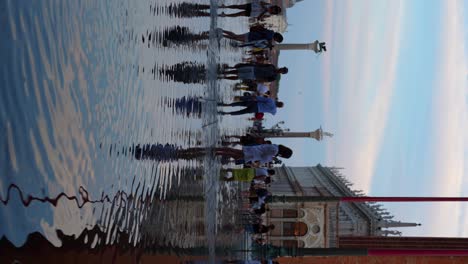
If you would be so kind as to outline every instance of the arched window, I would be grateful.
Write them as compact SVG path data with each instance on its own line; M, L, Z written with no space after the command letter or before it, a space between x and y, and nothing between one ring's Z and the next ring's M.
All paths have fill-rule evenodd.
M303 236L306 234L307 234L308 229L306 224L302 222L283 222L283 236Z

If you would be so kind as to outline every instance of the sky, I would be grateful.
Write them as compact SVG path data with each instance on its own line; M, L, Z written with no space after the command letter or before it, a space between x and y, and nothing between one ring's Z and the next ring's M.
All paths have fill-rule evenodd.
M293 158L284 163L290 166L313 166L318 163L328 166L343 167L343 174L354 183L354 188L375 196L468 196L468 143L467 139L468 111L468 56L468 2L452 0L373 1L369 0L329 1L303 1L288 10L288 26L284 43L306 43L318 40L327 42L328 51L318 56L310 51L282 51L278 66L287 66L291 71L281 79L279 96L286 106L270 122L284 120L291 131L310 131L322 126L324 130L334 133L334 137L320 142L310 139L286 139L279 142L291 145L295 152ZM418 236L468 236L468 206L461 203L384 204L397 220L422 223L421 227L402 229L405 235Z

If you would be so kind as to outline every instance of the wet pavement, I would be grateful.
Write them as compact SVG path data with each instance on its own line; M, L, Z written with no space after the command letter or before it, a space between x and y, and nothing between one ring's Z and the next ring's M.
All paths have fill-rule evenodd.
M246 119L217 116L216 101L230 100L235 92L230 88L234 82L217 80L219 65L237 63L243 53L225 40L220 40L215 29L221 27L242 29L244 23L217 19L215 5L205 7L210 1L185 2L174 0L142 1L117 0L97 1L45 1L5 0L0 3L0 17L4 26L0 48L0 130L4 132L0 138L0 228L0 248L9 249L10 255L2 255L8 263L28 252L42 256L46 262L52 251L56 256L74 253L86 259L86 255L112 252L135 257L163 254L180 255L207 255L213 262L215 256L225 256L233 246L237 232L221 228L237 222L238 186L219 182L220 160L209 153L200 157L183 157L179 150L194 147L215 147L223 134L238 134L247 126ZM137 155L146 146L154 146L155 158L145 159ZM201 197L190 200L183 197ZM51 247L43 252L37 249Z

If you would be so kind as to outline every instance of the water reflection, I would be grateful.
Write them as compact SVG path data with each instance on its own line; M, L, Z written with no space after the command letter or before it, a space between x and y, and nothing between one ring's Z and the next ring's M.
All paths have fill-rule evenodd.
M188 27L174 26L176 27L169 28L165 30L160 35L159 39L162 40L161 43L164 46L169 46L170 43L177 44L187 44L209 39L209 32L193 33Z
M15 184L10 184L7 189L7 194L5 198L0 195L0 201L4 206L9 204L12 192L16 192L23 206L28 207L31 202L49 203L55 207L61 198L66 199L70 201L74 201L77 207L81 208L87 203L95 204L96 203L110 202L111 200L107 195L98 200L89 200L89 193L84 187L80 186L78 191L79 193L79 197L75 196L70 196L63 192L59 193L56 197L37 197L30 195L26 195L21 191L20 187ZM125 195L125 193L121 193Z
M0 1L0 9L5 25L0 44L0 74L2 81L0 92L0 129L5 132L0 144L0 229L0 251L14 252L9 257L28 256L27 251L38 253L37 248L50 248L51 255L63 255L88 249L93 253L117 248L122 251L153 252L163 249L170 253L172 249L204 248L212 253L216 245L228 247L232 241L229 233L217 232L222 223L235 222L235 203L219 203L220 198L235 197L237 189L217 183L220 160L210 155L193 155L185 150L195 147L215 148L221 130L242 129L242 125L227 123L216 116L216 99L231 98L231 90L217 89L228 84L216 79L220 62L232 64L240 57L239 52L218 39L216 18L205 16L200 9L210 1L200 0L200 6L175 0L149 1L110 0L106 1L8 1ZM202 199L192 201L181 198L184 194ZM10 263L12 259L2 254L0 262Z
M207 78L207 70L205 65L198 63L194 62L190 62L184 61L186 62L179 63L172 65L164 65L159 71L160 75L164 75L170 80L178 82L187 83L205 83ZM229 68L227 64L216 64L216 78L220 74L227 68Z
M194 3L183 2L181 3L175 3L168 6L164 6L154 7L152 11L154 15L165 13L171 16L182 17L198 17L205 16L209 17L210 15L209 11L210 5Z
M160 74L167 77L171 80L188 84L191 83L204 83L206 80L206 68L204 64L202 64L191 62L183 62L172 65L168 66L164 66L160 70Z

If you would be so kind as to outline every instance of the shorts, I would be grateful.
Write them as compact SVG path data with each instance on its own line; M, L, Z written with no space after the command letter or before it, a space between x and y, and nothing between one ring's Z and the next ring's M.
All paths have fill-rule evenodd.
M246 11L246 16L250 16L249 17L251 16L252 8L252 4L247 4L246 6L245 13Z
M240 35L243 36L243 40L241 41L245 42L249 42L249 37L250 39L249 35L250 37L250 32L243 34Z
M238 73L238 75L239 79L246 80L255 80L255 74L254 67L252 66L242 66L237 69Z

